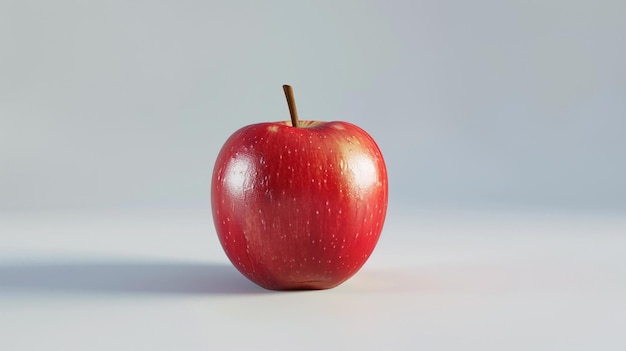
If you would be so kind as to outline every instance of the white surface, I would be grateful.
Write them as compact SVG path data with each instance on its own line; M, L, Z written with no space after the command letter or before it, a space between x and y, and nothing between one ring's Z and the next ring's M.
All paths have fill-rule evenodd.
M626 338L623 333L626 322L626 219L622 216L591 216L411 211L403 214L391 212L377 250L363 269L349 281L333 290L301 292L269 292L251 284L230 266L217 242L208 209L199 210L151 211L3 213L0 217L0 350L215 350L242 349L379 350L625 350Z

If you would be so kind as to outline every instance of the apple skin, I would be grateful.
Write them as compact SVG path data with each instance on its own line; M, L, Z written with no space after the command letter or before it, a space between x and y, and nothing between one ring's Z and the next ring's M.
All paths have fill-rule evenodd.
M364 264L376 246L384 223L388 200L388 181L386 168L380 149L370 135L357 126L346 122L300 121L299 127L293 127L289 121L249 125L239 129L226 141L217 157L212 177L211 196L213 219L220 242L228 258L239 271L253 282L267 289L277 290L327 289L337 286L355 274Z

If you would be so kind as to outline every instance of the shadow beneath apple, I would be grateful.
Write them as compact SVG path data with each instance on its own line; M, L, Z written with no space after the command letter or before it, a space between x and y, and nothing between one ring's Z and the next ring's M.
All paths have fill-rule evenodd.
M112 295L142 294L181 295L205 295L260 294L270 292L250 282L233 267L225 264L199 263L124 261L75 261L65 262L52 261L46 262L0 265L0 293L34 294L39 295L64 293L69 294Z

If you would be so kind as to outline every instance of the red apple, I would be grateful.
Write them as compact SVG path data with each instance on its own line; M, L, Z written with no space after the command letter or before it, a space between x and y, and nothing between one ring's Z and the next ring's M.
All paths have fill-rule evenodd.
M345 122L298 121L290 86L285 86L293 121L254 124L239 129L226 141L217 158L212 176L211 197L214 222L220 242L227 256L237 269L249 279L262 287L273 290L324 289L335 287L354 275L364 264L374 249L383 227L388 201L388 184L386 168L381 152L372 137L356 125Z

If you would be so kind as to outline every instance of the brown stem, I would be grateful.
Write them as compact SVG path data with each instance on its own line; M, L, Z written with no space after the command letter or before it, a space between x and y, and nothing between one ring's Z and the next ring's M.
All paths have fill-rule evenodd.
M289 85L283 85L283 89L286 97L289 109L292 125L294 127L299 127L298 115L294 96L292 87Z

